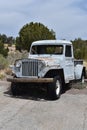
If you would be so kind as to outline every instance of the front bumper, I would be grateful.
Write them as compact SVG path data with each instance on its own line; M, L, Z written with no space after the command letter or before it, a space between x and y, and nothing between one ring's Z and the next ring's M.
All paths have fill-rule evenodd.
M52 83L53 82L53 78L20 78L8 77L7 80L9 82L13 82L26 83Z

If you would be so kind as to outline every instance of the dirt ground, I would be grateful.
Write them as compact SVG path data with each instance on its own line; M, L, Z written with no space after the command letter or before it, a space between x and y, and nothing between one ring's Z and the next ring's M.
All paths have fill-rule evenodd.
M0 81L0 130L50 130L87 130L87 88L81 89L77 89L71 88L73 89L68 89L61 95L60 99L52 101L49 100L45 91L37 88L36 89L34 88L30 89L24 94L17 96L16 97L12 96L10 89L10 83L9 83L5 81Z

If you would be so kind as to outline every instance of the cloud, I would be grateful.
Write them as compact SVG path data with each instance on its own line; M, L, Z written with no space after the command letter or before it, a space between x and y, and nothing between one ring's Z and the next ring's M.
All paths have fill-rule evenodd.
M25 0L27 1L21 0L14 0L16 1L10 0L3 0L0 4L0 28L1 32L0 33L5 33L9 35L17 36L19 31L22 27L24 25L32 21L35 22L40 22L47 26L49 29L53 29L56 33L56 37L59 39L71 39L69 40L79 37L86 39L87 35L87 29L86 25L87 21L87 1L85 0L65 0L67 1L61 0L43 0L45 1L39 0Z
M84 12L82 13L87 13L87 1L85 0L82 0L74 2L73 6L75 9L75 7L81 10L82 11Z

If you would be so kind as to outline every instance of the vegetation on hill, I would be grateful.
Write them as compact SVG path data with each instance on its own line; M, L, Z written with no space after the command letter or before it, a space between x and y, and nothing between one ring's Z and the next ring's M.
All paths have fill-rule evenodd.
M0 41L0 54L2 54L5 58L8 54L8 48L5 49L4 47L4 43L3 45L2 41Z
M16 38L16 49L20 51L22 50L26 50L29 51L30 46L33 41L41 40L52 39L56 39L55 34L56 33L52 30L49 30L46 26L40 23L35 23L31 22L31 23L25 25L21 28L19 33L19 37Z
M15 43L15 38L14 38L11 36L9 36L9 37L4 34L0 34L0 41L4 44L8 43L6 44L11 45Z
M82 40L81 38L77 38L79 39L74 39L76 40L72 41L74 48L74 55L76 59L82 59L87 60L87 40Z
M10 46L14 43L15 43L15 40L12 36L8 37L4 34L0 34L0 54L1 54L5 57L7 57L9 49L7 48L5 48L5 44L9 44L7 45Z

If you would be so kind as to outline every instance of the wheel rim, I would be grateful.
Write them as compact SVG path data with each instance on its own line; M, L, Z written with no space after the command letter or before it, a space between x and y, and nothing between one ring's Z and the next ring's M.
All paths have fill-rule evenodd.
M58 79L56 82L56 95L59 95L60 93L60 83Z
M84 76L82 76L82 78L81 82L84 83L85 81Z

